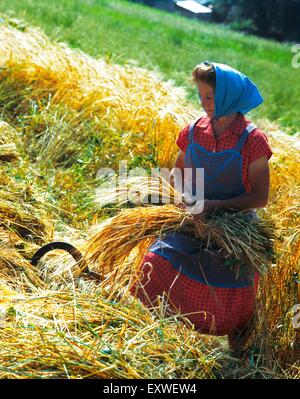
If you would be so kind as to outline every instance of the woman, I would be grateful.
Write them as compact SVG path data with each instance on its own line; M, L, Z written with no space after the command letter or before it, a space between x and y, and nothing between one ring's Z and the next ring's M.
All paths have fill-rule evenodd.
M249 221L258 219L254 208L267 206L269 190L269 174L268 161L272 154L266 135L243 116L262 103L263 99L255 85L243 74L226 65L208 62L203 62L193 70L193 79L197 86L200 99L206 115L182 130L176 142L180 150L174 167L181 168L184 178L184 168L204 168L204 212L217 208L243 210L248 210ZM199 332L217 335L228 335L229 345L236 356L240 355L241 347L247 335L245 331L254 313L255 299L258 287L259 277L258 273L236 278L235 273L224 264L224 259L214 253L207 253L201 246L201 241L177 232L167 235L153 244L144 258L141 267L140 279L131 289L131 293L137 296L147 306L157 306L157 296L167 296L170 310L175 313L179 311L187 317Z

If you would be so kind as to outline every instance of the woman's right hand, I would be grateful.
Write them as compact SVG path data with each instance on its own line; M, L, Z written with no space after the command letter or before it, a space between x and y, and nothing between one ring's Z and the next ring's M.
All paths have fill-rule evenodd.
M175 205L177 206L177 207L182 210L186 210L187 206L184 202L182 202Z

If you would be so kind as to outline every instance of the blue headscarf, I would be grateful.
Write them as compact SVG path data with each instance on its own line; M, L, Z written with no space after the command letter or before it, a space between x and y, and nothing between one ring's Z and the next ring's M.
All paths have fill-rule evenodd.
M215 106L214 117L217 118L229 115L233 113L238 112L245 114L251 110L262 104L264 100L257 87L247 76L227 65L210 62L205 62L214 66L216 73Z

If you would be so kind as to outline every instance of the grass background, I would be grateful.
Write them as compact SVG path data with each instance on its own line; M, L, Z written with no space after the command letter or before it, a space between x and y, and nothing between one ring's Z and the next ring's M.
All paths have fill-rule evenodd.
M248 75L259 87L266 102L248 116L252 118L267 118L278 123L286 131L291 134L299 132L300 86L300 70L292 68L292 45L279 43L235 32L224 26L200 22L123 0L38 0L0 0L0 11L40 28L55 41L63 41L73 48L78 48L95 57L104 57L114 62L123 64L133 59L139 66L161 72L166 79L171 79L187 89L187 97L194 105L198 106L196 91L190 77L192 68L202 60L209 59L217 62L226 63Z

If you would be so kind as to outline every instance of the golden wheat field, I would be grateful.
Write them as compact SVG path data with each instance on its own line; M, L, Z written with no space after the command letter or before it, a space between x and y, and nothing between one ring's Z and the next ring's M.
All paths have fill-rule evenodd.
M149 310L129 294L128 286L146 249L163 226L173 227L186 219L186 215L170 204L159 207L113 208L100 208L94 201L97 170L102 167L117 168L119 160L127 160L129 167L135 167L138 160L143 167L172 167L177 151L175 140L180 130L199 113L185 101L185 92L170 82L166 82L156 73L131 65L121 66L90 57L63 44L50 41L41 31L28 27L20 29L17 22L7 18L0 26L0 102L1 108L0 135L0 166L1 170L0 207L0 378L7 378L228 378L300 378L300 361L296 346L297 332L292 325L292 308L297 302L297 285L293 274L300 271L300 140L282 133L277 126L266 120L255 121L268 136L274 154L271 160L271 189L268 207L258 210L259 217L274 227L275 259L261 282L257 304L257 318L251 339L254 350L248 362L241 363L230 357L225 338L198 334L183 315L168 316L164 297L157 308ZM54 240L70 242L86 253L90 268L103 273L102 283L82 274L71 257L59 251L50 252L36 268L30 264L31 257L40 246ZM222 239L212 228L212 237Z

